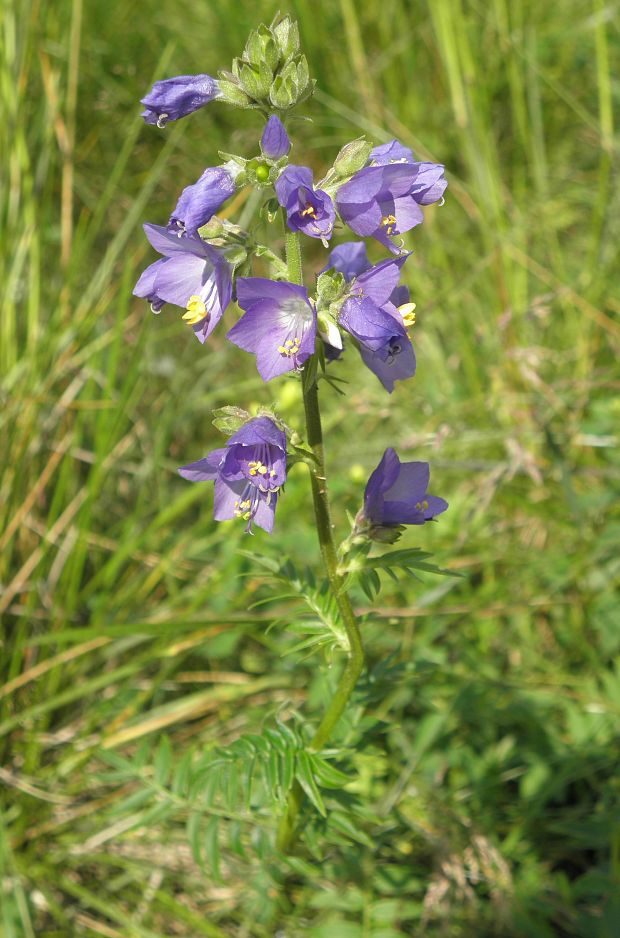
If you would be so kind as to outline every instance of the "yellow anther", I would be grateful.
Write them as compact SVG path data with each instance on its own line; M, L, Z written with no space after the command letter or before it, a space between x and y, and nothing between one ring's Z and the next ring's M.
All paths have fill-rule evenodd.
M276 476L276 471L273 469L271 469L269 473L270 477L272 478Z
M314 217L315 217L316 213L315 209L312 205L309 205L299 214L303 217L307 216Z
M263 465L259 465L257 470L259 474L264 475L266 474L268 470L266 469L268 468Z
M300 349L301 340L296 337L293 339L287 339L284 345L277 346L277 351L282 355L288 357L292 357L298 353Z
M386 228L386 234L391 235L397 220L393 214L388 214L382 218L381 222L381 226Z
M192 295L189 299L186 307L187 311L181 318L190 325L195 325L205 318L209 314L201 297L197 295Z
M428 501L426 499L422 502L417 502L415 506L417 510L421 511L426 510L428 509L429 505Z
M405 327L408 328L414 325L416 321L416 313L415 315L416 304L409 302L398 307L398 310L401 315Z

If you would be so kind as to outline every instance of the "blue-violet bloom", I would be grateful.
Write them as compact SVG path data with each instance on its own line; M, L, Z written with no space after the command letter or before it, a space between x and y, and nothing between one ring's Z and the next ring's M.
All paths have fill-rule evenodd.
M271 159L277 160L287 155L291 148L291 143L285 128L282 122L276 115L271 115L265 126L260 143L261 148L263 155Z
M273 529L275 512L279 491L286 479L286 435L269 417L262 416L250 420L229 439L225 447L213 451L205 457L178 470L181 476L191 481L214 481L214 519L219 521L241 518L247 522L246 531L250 534L252 522L270 533Z
M206 74L199 75L179 76L155 82L151 90L140 102L145 106L145 111L141 115L147 124L155 124L162 129L167 123L185 116L200 108L221 95L217 80Z
M407 334L406 327L410 322L394 304L391 299L397 287L401 268L409 255L402 255L397 258L384 261L363 272L352 281L350 291L340 310L338 324L357 340L362 360L378 378L389 393L393 392L395 381L415 376L416 360L412 344Z
M393 448L388 448L367 482L364 498L363 516L371 525L382 526L411 524L420 525L436 517L448 508L448 503L442 498L428 494L428 488L430 475L429 464L425 462L400 462L398 455Z
M234 176L227 168L221 166L207 168L196 183L184 188L169 221L169 229L176 233L196 234L199 228L206 224L219 209L227 199L233 195L236 188Z
M144 229L150 243L163 257L152 264L142 273L133 291L134 295L147 299L155 311L160 310L165 302L185 308L184 320L191 325L198 339L204 343L221 318L232 297L232 268L220 252L198 237L174 235L165 227L145 223Z
M404 146L398 141L394 139L387 143L373 148L370 154L369 161L370 165L387 165L391 163L414 163L413 153L410 149Z
M240 278L236 280L237 302L246 312L230 331L227 336L233 344L255 355L258 370L263 380L267 381L286 372L299 369L314 351L317 327L316 311L309 301L307 290L302 286L284 281L273 281L262 278Z
M286 167L276 181L275 187L278 203L286 209L288 226L293 231L300 231L311 237L327 240L331 237L335 220L335 210L331 198L325 191L313 188L313 179L311 170L307 167L291 165Z
M423 213L420 206L439 201L448 183L443 177L444 166L430 162L420 163L397 162L384 165L367 166L359 171L347 182L339 188L336 194L336 204L342 220L357 234L363 237L373 236L394 253L399 254L399 247L394 244L392 237L404 233L423 221Z

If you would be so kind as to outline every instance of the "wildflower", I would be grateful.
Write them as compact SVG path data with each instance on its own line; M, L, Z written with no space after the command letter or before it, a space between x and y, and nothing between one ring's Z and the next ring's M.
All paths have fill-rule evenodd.
M393 448L387 448L379 464L368 479L364 496L364 504L358 524L363 520L371 526L379 527L404 525L408 524L419 525L433 519L448 508L448 503L442 498L428 494L430 472L428 463L414 461L401 463L397 454Z
M302 166L288 165L279 176L275 184L276 193L279 204L286 209L288 226L293 231L300 231L311 237L327 240L331 237L335 220L335 210L330 196L323 190L313 188L313 179L311 169Z
M362 360L375 374L389 393L393 392L395 381L414 376L416 369L416 360L412 344L408 336L402 314L391 300L397 287L400 269L409 255L402 255L398 258L386 260L364 271L352 280L349 294L342 305L337 322L357 340Z
M147 124L155 124L162 129L168 122L176 120L189 114L205 105L221 95L217 80L206 74L199 75L177 76L169 79L157 81L149 93L140 102L146 107L142 115Z
M253 522L268 532L272 531L279 490L286 480L286 435L270 417L262 416L249 421L230 437L225 447L213 451L200 460L178 469L179 475L191 481L214 481L214 519L218 521L240 518L247 522L246 531L250 533Z
M193 235L210 220L228 198L234 194L236 188L234 176L225 166L207 168L196 183L184 188L172 214L168 225L169 229L175 233L185 233Z
M384 165L371 165L360 170L347 182L337 190L336 203L341 218L354 232L363 237L373 236L394 253L398 253L399 249L392 240L393 236L402 234L423 221L423 214L420 206L439 201L448 183L443 177L444 166L433 163L397 162Z
M316 311L310 303L307 291L304 287L284 281L273 281L261 278L240 278L236 281L237 301L246 312L226 336L237 346L256 355L257 368L263 380L267 381L288 371L299 370L308 357L314 352L317 324Z
M262 135L260 144L262 153L270 159L276 160L280 159L288 154L291 148L291 143L285 128L282 122L276 115L272 115L267 122Z
M178 236L161 226L145 224L144 229L150 243L163 257L152 264L143 272L133 291L134 295L147 298L157 312L165 302L187 309L182 318L192 326L198 339L204 343L219 321L232 296L232 269L223 254L197 236Z

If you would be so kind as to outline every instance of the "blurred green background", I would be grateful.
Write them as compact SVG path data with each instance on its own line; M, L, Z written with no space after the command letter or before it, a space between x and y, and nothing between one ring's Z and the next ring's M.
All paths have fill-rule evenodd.
M301 109L312 121L294 125L294 159L323 172L343 143L363 132L378 143L396 136L420 158L445 162L450 183L444 207L432 207L406 241L415 251L405 274L418 308L418 375L388 396L352 352L336 373L349 381L346 398L322 388L336 531L344 537L367 477L386 445L431 464L432 490L451 502L439 523L406 533L402 546L419 546L464 577L387 582L374 610L359 593L371 674L339 740L355 749L356 791L375 812L356 845L326 843L293 884L285 938L391 938L402 935L615 938L620 932L620 617L618 613L618 403L620 191L617 186L618 3L445 0L298 0L278 6L297 17L318 94ZM217 149L255 155L260 117L214 104L162 132L141 123L138 100L156 78L228 67L252 28L277 12L277 3L4 0L1 15L1 291L0 611L3 623L1 710L0 930L5 937L269 936L267 892L251 895L252 869L223 845L219 880L192 860L181 817L158 816L140 801L140 785L107 778L105 752L151 765L151 750L167 732L174 757L260 730L281 708L318 716L334 670L285 654L297 640L285 624L299 612L292 601L247 611L268 590L246 552L318 562L305 472L296 466L279 507L276 533L248 539L236 525L212 523L210 487L186 484L174 468L222 444L209 415L216 406L276 404L288 423L299 425L299 387L293 379L262 385L251 357L226 344L224 327L201 349L171 307L155 318L130 290L152 256L139 226L146 220L164 224L180 189L217 160ZM307 256L307 278L325 263L319 244Z

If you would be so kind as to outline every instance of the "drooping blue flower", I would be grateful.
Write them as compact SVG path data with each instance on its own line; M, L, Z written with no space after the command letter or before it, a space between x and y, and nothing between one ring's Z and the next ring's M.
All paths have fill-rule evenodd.
M197 236L178 236L161 226L145 224L144 229L150 243L163 257L151 264L141 275L133 291L134 295L147 299L157 312L166 302L186 309L183 319L191 325L200 342L204 343L221 318L232 297L232 268L221 253Z
M291 143L285 128L281 120L275 115L271 115L266 124L260 142L261 149L263 154L270 159L277 160L287 155L291 148Z
M145 111L141 115L147 124L154 124L161 128L167 123L185 116L200 108L221 95L217 80L206 74L199 75L179 76L155 82L151 90L140 102L145 106Z
M366 166L359 171L347 182L339 188L336 194L336 204L342 220L354 231L363 237L373 236L394 253L400 253L392 238L409 230L423 221L423 213L420 207L440 200L448 182L443 177L444 168L441 164L398 162L385 165Z
M348 281L367 270L371 267L371 263L368 258L365 243L362 241L349 241L341 244L331 250L327 267L324 269L333 268L342 273Z
M234 176L225 166L207 168L196 183L184 188L169 221L169 229L177 234L181 232L193 235L197 233L198 229L207 223L229 197L234 194L236 188Z
M218 521L240 518L247 522L246 531L250 533L253 522L268 532L272 532L279 490L286 480L286 435L271 418L263 416L250 420L229 439L225 447L213 451L205 457L178 470L181 476L191 481L214 481L214 519Z
M395 381L412 377L416 370L415 352L406 330L406 320L391 299L397 289L400 270L409 255L402 255L397 258L384 261L364 271L352 280L349 294L340 309L338 324L357 340L363 361L379 379L390 394L394 389Z
M370 165L387 165L391 163L414 163L413 153L410 149L404 146L398 140L394 139L387 143L373 148L370 154L369 161Z
M313 188L313 177L310 168L290 164L286 167L276 181L275 187L278 203L286 209L288 226L293 231L300 231L311 237L326 240L331 237L335 220L335 210L330 196L323 190Z
M442 498L427 494L430 475L429 463L423 462L400 462L398 455L393 448L388 448L367 482L364 499L363 516L369 524L378 526L411 525L421 525L445 511L449 504Z
M227 335L232 343L256 356L257 368L263 380L268 381L277 376L293 370L298 370L314 351L317 327L316 311L309 301L307 290L302 286L284 281L273 281L262 278L238 278L236 282L237 302L246 312Z

